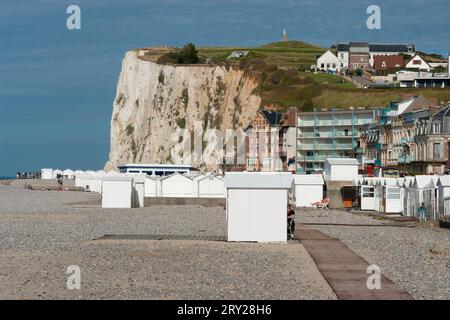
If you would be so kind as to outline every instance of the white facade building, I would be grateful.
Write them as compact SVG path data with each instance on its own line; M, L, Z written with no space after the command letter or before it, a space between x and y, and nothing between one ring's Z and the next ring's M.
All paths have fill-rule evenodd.
M340 72L341 68L340 66L340 62L338 58L332 51L328 50L328 51L318 58L316 64L316 70L327 71L331 71L335 73L336 73Z

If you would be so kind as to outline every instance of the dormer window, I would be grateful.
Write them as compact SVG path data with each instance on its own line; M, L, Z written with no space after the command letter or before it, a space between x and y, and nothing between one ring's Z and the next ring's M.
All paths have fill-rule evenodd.
M386 63L384 60L382 63L382 68L386 68Z

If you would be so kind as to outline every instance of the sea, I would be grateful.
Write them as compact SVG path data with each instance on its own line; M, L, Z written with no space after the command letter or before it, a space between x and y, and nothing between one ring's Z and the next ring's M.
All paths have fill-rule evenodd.
M11 180L16 178L14 177L4 176L0 176L0 180Z

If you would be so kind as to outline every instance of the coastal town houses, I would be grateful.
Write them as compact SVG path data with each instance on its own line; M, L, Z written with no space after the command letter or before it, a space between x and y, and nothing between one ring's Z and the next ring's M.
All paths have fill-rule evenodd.
M289 166L293 165L288 161L295 156L295 123L295 109L291 109L287 114L280 113L275 111L276 106L271 105L263 107L265 108L259 111L252 122L245 131L246 151L246 171L287 171Z
M377 121L364 126L361 133L361 146L364 150L364 156L378 166L386 168L395 168L403 172L413 174L442 174L448 171L448 165L450 133L450 107L436 106L436 101L419 96L410 98L400 102L392 102L381 114Z
M356 42L352 42L348 43L338 43L333 47L336 49L337 55L341 69L357 70L355 69L374 67L375 55L401 55L414 56L416 53L415 45L411 44L398 44L378 43Z

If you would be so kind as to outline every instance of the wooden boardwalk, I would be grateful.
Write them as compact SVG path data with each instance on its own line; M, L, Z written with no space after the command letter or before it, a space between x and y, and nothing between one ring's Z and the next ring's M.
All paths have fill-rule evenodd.
M347 246L337 239L333 238L307 226L300 224L296 226L295 234L295 238L301 242L312 258L325 279L333 289L340 300L409 300L413 299L411 295L396 285L392 281L382 274L381 277L381 289L368 290L366 282L369 276L367 272L368 263L361 257L349 249Z

